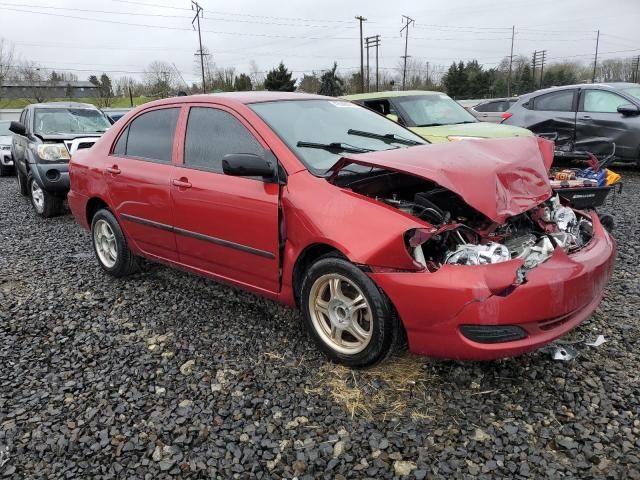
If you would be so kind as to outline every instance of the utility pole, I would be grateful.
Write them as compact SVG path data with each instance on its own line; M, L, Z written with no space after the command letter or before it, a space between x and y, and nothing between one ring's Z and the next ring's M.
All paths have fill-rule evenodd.
M379 77L378 58L379 60L378 52L378 48L380 44L380 35L373 35L375 36L365 37L365 46L367 50L367 66L366 70L367 74L367 91L370 92L370 78L369 55L369 49L374 46L376 50L376 91L380 90L379 89Z
M131 82L132 84L131 80L129 80L128 85L128 89L130 100L130 105L132 109L134 107L132 91Z
M363 46L363 22L368 20L362 16L356 16L355 19L359 20L360 36L360 60L361 60L360 64L361 82L360 89L362 94L364 91L364 69Z
M405 91L406 79L406 67L408 55L408 46L409 26L416 21L408 16L402 15L403 18L406 23L400 31L401 36L402 32L406 30L405 35L405 50L403 58L404 59L403 74L402 90Z
M540 79L539 88L542 88L543 80L543 75L545 60L546 54L546 50L543 50L540 52L541 54L540 62L541 64Z
M534 51L532 58L532 77L533 83L535 86L535 82L536 64L537 56L538 52L536 51Z
M510 55L510 59L508 77L508 97L511 97L512 83L512 67L513 53L514 41L515 31L515 27L513 24L512 29L511 46Z
M597 31L596 46L594 62L592 78L592 83L595 83L597 64L598 55L599 39L599 30Z
M203 10L198 3L194 0L192 0L192 10L197 11L192 21L192 25L197 21L197 25L199 44L199 51L196 55L200 56L201 69L202 77L202 93L206 93L205 73L204 66L204 56L206 55L203 51L202 45L200 23L200 18L203 14Z

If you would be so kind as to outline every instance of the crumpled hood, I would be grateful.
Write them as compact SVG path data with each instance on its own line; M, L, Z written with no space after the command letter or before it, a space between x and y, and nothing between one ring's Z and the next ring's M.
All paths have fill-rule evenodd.
M505 138L512 137L533 136L532 132L524 128L508 125L485 122L474 122L476 123L446 125L427 127L409 127L413 132L434 143L440 143L449 141L447 137L452 135L487 138Z
M340 169L350 164L356 164L381 168L411 174L433 182L459 195L466 203L492 220L501 224L509 217L522 213L540 204L551 196L551 189L547 172L553 160L553 142L536 137L520 137L516 138L483 140L468 140L441 144L420 146L359 154L347 154L331 168L334 172L328 181L333 181Z

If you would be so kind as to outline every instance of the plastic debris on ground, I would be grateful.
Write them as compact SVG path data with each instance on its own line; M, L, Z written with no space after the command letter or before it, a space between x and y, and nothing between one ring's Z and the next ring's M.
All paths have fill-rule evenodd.
M606 341L605 337L602 335L598 335L595 341L591 342L586 342L586 345L594 347L597 347L605 343Z
M551 345L550 347L552 359L558 361L569 361L573 359L577 356L577 352L575 349L565 345Z

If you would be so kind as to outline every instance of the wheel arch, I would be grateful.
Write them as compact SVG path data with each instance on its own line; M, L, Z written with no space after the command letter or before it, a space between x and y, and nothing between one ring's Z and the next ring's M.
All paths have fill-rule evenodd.
M100 197L94 196L88 200L86 207L85 212L87 223L90 227L95 214L102 208L105 208L110 211L111 211L106 201Z
M300 252L295 261L292 273L292 280L293 294L296 306L299 307L300 291L304 274L313 263L318 259L329 254L334 253L348 260L348 257L340 250L336 246L326 243L319 242L308 245Z

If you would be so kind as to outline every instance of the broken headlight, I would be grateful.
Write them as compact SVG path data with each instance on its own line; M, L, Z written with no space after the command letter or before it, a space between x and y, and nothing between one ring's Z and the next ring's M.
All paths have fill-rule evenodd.
M507 247L504 245L493 242L482 245L475 245L467 244L461 245L453 252L448 255L445 260L446 264L467 265L481 265L498 263L510 260L511 256Z

